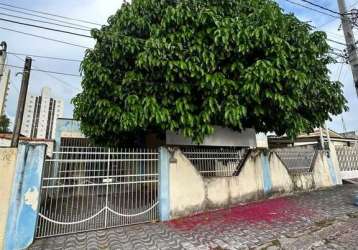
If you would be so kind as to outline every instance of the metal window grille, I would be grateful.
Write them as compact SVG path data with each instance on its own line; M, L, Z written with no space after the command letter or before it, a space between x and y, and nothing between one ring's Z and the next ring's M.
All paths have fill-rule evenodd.
M243 148L229 147L209 147L193 146L191 147L182 147L180 148L182 152L187 158L201 174L206 177L217 177L232 176L236 174L244 160L248 149Z
M357 170L358 172L358 147L337 147L336 150L340 168L341 171L353 171Z
M41 191L41 199L37 231L37 237L42 237L65 234L153 221L158 219L158 151L154 149L113 149L93 147L61 147L59 151L54 152L54 157L45 161Z
M299 148L291 147L293 148L276 149L274 150L290 172L310 172L312 168L312 164L314 163L315 158L318 151L314 149L306 148Z
M80 147L84 148L87 147L93 147L93 145L91 143L88 138L77 138L65 137L61 137L61 146L64 147Z

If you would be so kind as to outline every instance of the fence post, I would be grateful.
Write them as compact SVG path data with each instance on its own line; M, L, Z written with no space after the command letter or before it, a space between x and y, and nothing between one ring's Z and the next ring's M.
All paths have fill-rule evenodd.
M160 221L168 221L170 218L170 205L169 188L170 187L169 178L170 155L169 150L164 147L160 147L159 152L159 205Z
M46 152L46 145L42 145L20 144L18 151L15 176L12 187L12 192L10 202L10 207L7 222L5 238L5 250L11 250L26 249L33 241L35 235L40 199L42 173Z

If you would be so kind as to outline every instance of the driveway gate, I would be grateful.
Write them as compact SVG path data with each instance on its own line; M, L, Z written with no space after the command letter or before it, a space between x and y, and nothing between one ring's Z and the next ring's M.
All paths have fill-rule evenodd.
M37 233L38 238L57 235L79 232L140 223L158 220L158 151L154 149L119 149L76 147L61 147L59 152L54 152L53 158L46 160L43 175Z

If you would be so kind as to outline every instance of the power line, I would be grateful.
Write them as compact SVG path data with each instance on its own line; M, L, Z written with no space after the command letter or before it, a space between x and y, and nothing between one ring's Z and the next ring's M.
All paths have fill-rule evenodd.
M302 4L289 0L285 0L285 1L298 6L314 11L318 13L319 13L335 18L340 18L337 16L335 16L325 12L318 10Z
M36 58L50 59L53 60L63 61L78 62L82 62L82 60L78 59L63 58L59 57L54 57L38 55L28 54L23 53L19 53L11 52L7 51L7 54L13 55L24 56L28 56Z
M332 33L334 32L324 31L326 33L332 36L334 36L339 39L342 38L344 38L344 36L340 34Z
M32 71L36 71L46 73L61 75L77 77L81 77L81 75L80 75L69 73L60 72L54 71L45 70L37 68L38 69L31 69ZM15 65L5 64L0 64L1 65L3 65L9 67L23 69L23 67Z
M307 0L300 0L303 2L307 3L311 5L319 8L325 10L334 14L339 14L337 15L341 16L341 13L338 12L325 7L320 5Z
M38 25L30 24L16 21L3 18L0 18L0 21L3 21L17 24L32 27L42 29L48 30L56 32L59 32L67 34L79 36L88 38L92 38L91 36L77 33L72 32L63 30L56 29L42 26Z
M43 39L60 43L69 45L86 49L90 49L90 48L85 46L76 44L69 42L64 41L56 39L50 38L43 36L37 35L30 33L20 31L8 28L2 27L0 25L0 29L1 29L17 33L21 34L35 37Z
M99 26L101 26L101 24L94 22L86 20L64 16L47 12L34 10L21 7L13 5L0 2L0 6L1 5L17 9L25 10L26 11L32 12L44 15L57 17L70 20L76 21L84 23L91 24Z
M37 19L29 18L16 15L14 15L6 13L0 12L0 15L16 18L25 20L37 22L49 24L58 26L68 28L80 30L85 31L91 31L91 29L87 29L73 26L60 24L59 23L51 22L46 21Z
M335 18L331 20L318 26L317 29L322 28L322 27L327 25L339 19L337 18Z
M44 73L50 77L63 84L67 86L64 86L71 90L73 90L74 86L71 85L65 81L49 73L45 72L42 73ZM13 55L14 57L22 62L24 62L24 60L20 57L16 55ZM31 66L35 69L39 69L33 65ZM79 90L81 89L77 88L75 89Z
M328 41L338 44L346 46L346 44L342 42L337 41L332 39L327 38Z
M11 9L5 7L1 7L0 5L0 9L6 10L9 11L26 15L40 18L44 19L58 22L67 24L72 25L83 28L92 29L94 28L92 27L86 26L79 24L74 23L56 19L54 18L45 17L40 15L33 14L20 11Z

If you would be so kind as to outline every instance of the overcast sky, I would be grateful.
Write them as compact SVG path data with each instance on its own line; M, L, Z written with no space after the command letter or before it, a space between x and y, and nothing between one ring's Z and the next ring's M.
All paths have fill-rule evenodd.
M78 59L82 59L86 49L11 32L1 28L8 28L61 40L91 48L95 44L91 38L85 38L32 28L0 21L0 40L6 41L8 45L8 51L11 52ZM115 13L122 4L122 0L66 0L60 1L56 0L0 0L0 3L6 3L27 8L90 21L96 23L105 24L109 16ZM39 95L42 87L47 86L51 87L54 96L65 100L65 117L72 118L73 108L69 101L81 90L79 77L55 75L32 71L30 80L29 93ZM346 124L347 130L358 130L358 99L355 93L350 67L346 64L330 65L332 80L341 80L344 84L344 93L349 102L350 111L338 117L333 117L333 121L329 123L329 127L339 132L343 132L342 116ZM328 37L337 41L344 42L343 32L339 30L340 22L338 18L327 16L289 3L285 0L277 0L281 7L287 12L293 12L302 20L306 21L328 33ZM73 62L57 61L34 58L33 68L76 74L79 74L79 62ZM22 70L13 68L12 72L10 90L6 111L9 117L13 118L15 116L18 93L21 81L21 75L15 77L15 73ZM336 11L338 8L335 0L312 0L316 3ZM7 64L19 66L23 66L23 61L13 55L9 55ZM10 18L3 15L4 13L23 16L25 15L6 10L1 8L10 8L0 5L0 18ZM347 6L351 6L357 0L347 0ZM343 49L341 45L330 43L336 48ZM97 25L81 23L86 26L95 27ZM290 0L303 4L300 0ZM19 22L24 20L15 19ZM73 30L78 33L82 31ZM70 20L66 22L75 22ZM358 31L356 36L358 39Z

